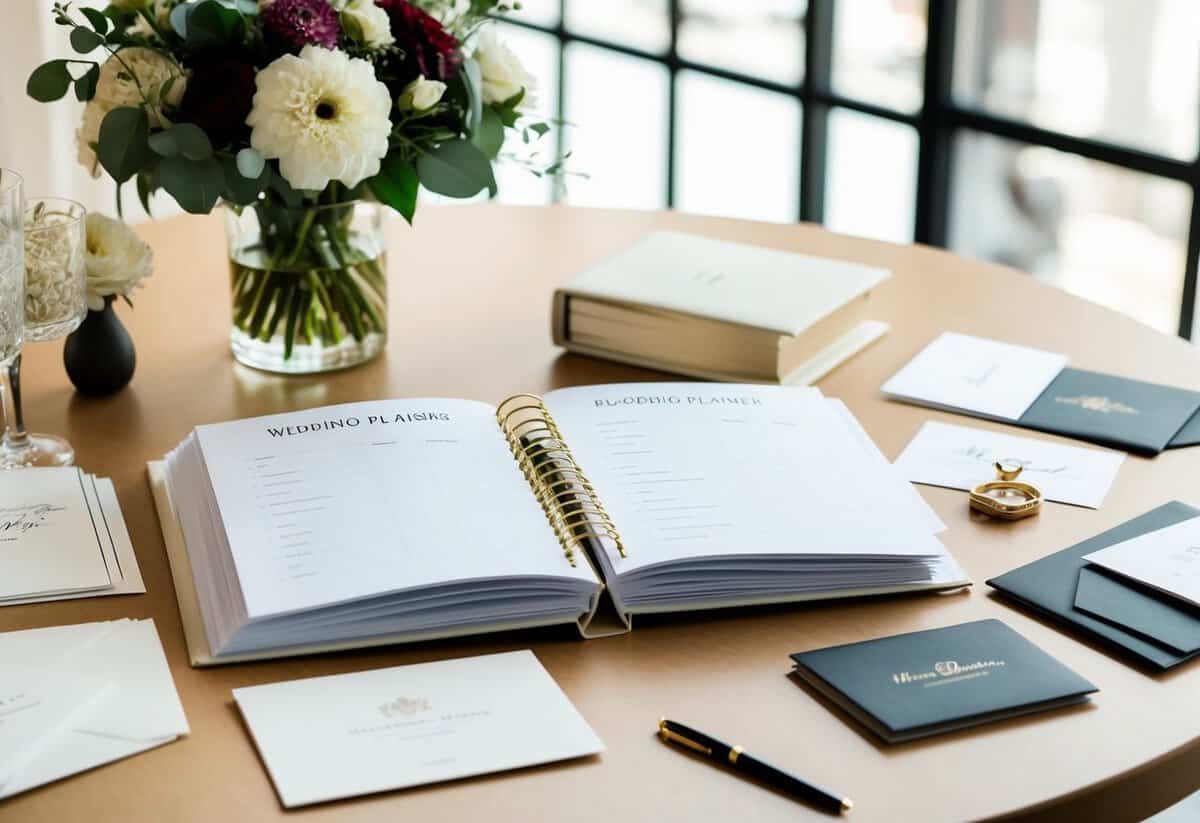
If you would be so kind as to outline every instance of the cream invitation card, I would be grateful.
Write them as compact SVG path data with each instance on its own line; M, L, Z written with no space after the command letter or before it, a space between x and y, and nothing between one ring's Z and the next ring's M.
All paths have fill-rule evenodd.
M893 397L943 409L964 410L986 417L1010 421L1018 420L1069 362L1067 356L1012 344L950 332L939 336L882 386L882 392Z
M105 558L99 531L85 492L84 477L77 468L48 468L0 474L0 601L13 598L90 590L110 587L112 580Z
M233 690L234 695L284 806L291 807L523 767L600 753L604 745L531 652L522 651L284 682Z
M895 462L895 466L911 482L966 490L995 478L993 464L999 460L1023 466L1020 480L1035 484L1048 500L1096 509L1100 507L1125 457L1123 453L1065 445L1032 438L1009 435L977 428L930 421L925 423Z

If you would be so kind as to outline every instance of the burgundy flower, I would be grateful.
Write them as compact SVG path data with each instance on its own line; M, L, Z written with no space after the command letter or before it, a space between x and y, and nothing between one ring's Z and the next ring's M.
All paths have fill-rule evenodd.
M411 80L420 74L427 78L445 82L456 74L462 63L460 45L453 35L446 31L438 20L406 0L375 0L376 4L387 11L396 46L404 52L406 66L411 69Z
M271 4L261 8L260 17L266 33L288 50L297 51L307 44L314 44L331 49L336 48L340 31L338 15L334 8L325 0L275 0Z
M252 107L252 101L256 88L254 66L229 55L205 53L189 65L190 75L179 113L179 122L191 122L203 129L215 146L219 147L248 141L248 130L245 120Z

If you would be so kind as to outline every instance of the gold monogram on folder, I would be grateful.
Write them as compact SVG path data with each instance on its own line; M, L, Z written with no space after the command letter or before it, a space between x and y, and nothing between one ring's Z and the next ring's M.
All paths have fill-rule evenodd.
M514 456L548 519L571 566L576 566L575 552L586 538L598 536L612 538L621 557L627 557L626 550L612 520L600 502L594 488L581 470L541 398L531 394L516 394L498 404L496 415Z
M1140 413L1136 408L1103 396L1085 395L1074 397L1056 397L1054 402L1077 406L1085 410L1107 414L1114 413L1133 415Z

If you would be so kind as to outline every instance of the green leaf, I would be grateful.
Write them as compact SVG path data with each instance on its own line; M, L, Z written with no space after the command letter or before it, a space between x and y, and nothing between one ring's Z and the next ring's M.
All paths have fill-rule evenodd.
M266 163L265 158L254 148L248 147L239 151L236 156L236 167L241 176L248 179L256 180L263 176Z
M225 186L222 197L229 201L239 205L249 205L257 200L260 193L265 189L270 178L270 171L264 163L258 175L253 176L245 175L241 170L238 160L227 154L223 154L219 157L224 175Z
M98 35L105 35L109 28L108 20L103 13L96 9L87 7L80 7L79 10L90 23Z
M472 141L488 158L493 159L497 157L505 139L504 126L499 115L492 107L484 107L478 127L472 136Z
M138 174L136 178L136 189L139 200L144 210L149 217L151 214L150 197L154 189L152 182L151 175L143 172Z
M67 68L68 62L64 60L52 60L37 67L31 74L27 82L26 91L30 97L40 102L50 102L62 98L72 82L72 78Z
M465 119L465 129L468 134L472 134L481 120L483 104L482 95L482 74L478 62L471 58L465 58L462 63L461 74L467 95L467 100L469 109Z
M225 186L225 177L220 163L213 156L200 160L192 160L180 155L164 159L159 166L159 181L164 189L174 198L185 211L195 214L205 214L211 211Z
M169 22L171 27L180 37L186 41L187 37L187 22L190 12L194 8L194 4L184 2L174 7L169 14Z
M486 155L468 140L458 139L443 143L430 151L420 156L417 162L417 170L420 182L431 191L451 197L462 198L471 197L486 188L492 196L496 191L496 183L491 165Z
M95 32L86 28L80 26L72 29L69 39L72 47L78 52L82 54L88 53L101 46L104 42L104 38Z
M419 185L418 172L411 163L395 153L387 155L382 161L380 173L368 180L368 184L371 190L380 201L394 209L411 225L415 214Z
M100 73L100 68L98 64L93 64L86 73L75 80L75 93L78 100L84 102L91 100L95 95L96 88Z
M193 123L181 123L161 131L151 134L148 140L149 147L157 154L163 157L172 157L180 155L192 160L202 160L212 156L213 152L212 145L204 131Z
M289 208L294 208L300 205L303 201L303 196L288 183L288 181L280 174L276 168L272 166L270 168L270 176L269 187L276 192Z
M239 12L224 5L216 0L204 0L190 8L185 20L186 40L188 46L195 48L220 47L234 45L241 40L244 29L244 20Z
M109 112L100 125L97 154L101 164L117 183L124 183L145 166L152 156L148 143L149 127L147 115L143 109L134 107L120 107Z
M543 137L550 130L550 126L546 123L542 122L536 122L525 127L527 131L533 132L539 138Z

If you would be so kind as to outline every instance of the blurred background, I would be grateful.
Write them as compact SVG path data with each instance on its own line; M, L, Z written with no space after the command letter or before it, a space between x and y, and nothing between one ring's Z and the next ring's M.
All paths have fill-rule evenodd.
M501 176L501 201L680 210L783 222L811 220L838 231L901 243L924 242L1017 267L1044 281L1129 314L1162 332L1200 340L1196 289L1200 243L1200 0L522 0L523 9L499 25L539 83L535 110L545 118L564 121L542 158L565 157L571 173L561 186L512 166ZM51 0L5 0L9 31L0 33L5 70L0 77L0 158L25 172L32 192L53 191L111 207L111 184L91 182L74 163L75 110L69 102L47 108L23 99L27 68L66 48L45 11Z

